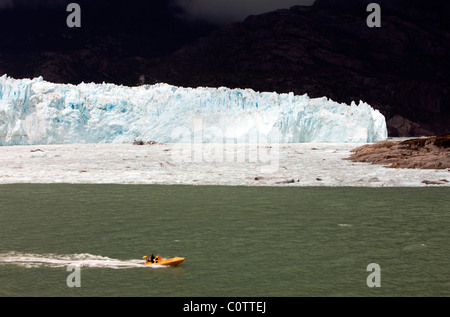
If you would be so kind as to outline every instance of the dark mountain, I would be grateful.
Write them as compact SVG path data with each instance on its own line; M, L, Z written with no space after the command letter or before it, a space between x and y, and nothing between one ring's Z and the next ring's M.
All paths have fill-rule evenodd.
M29 6L25 5L9 10L0 11L0 74L6 73L10 76L17 78L43 76L46 80L60 83L101 82L111 82L130 85L134 84L147 65L147 61L169 54L218 28L214 25L200 21L191 21L181 18L183 12L175 5L173 0L130 0L125 2L121 0L78 0L81 10L81 28L69 28L66 23L66 19L70 13L62 3L58 6Z
M338 102L365 101L381 111L387 117L390 136L411 136L443 133L450 128L450 59L449 4L430 1L379 1L382 9L382 28L369 28L366 23L368 13L366 9L368 1L346 1L318 0L313 7L296 7L247 18L244 22L231 25L180 49L168 59L161 62L164 66L159 73L152 72L152 76L177 85L247 87L262 91L293 92L300 94L307 93L312 97L326 96Z
M325 96L339 102L365 101L381 111L388 121L390 136L410 136L446 133L450 126L450 5L442 1L430 1L378 0L382 10L381 28L369 28L366 23L368 0L317 0L312 7L299 6L250 17L244 21L216 30L211 26L188 24L169 15L165 19L160 16L155 23L168 23L170 29L162 34L142 25L125 31L118 27L116 33L102 32L101 24L96 32L79 30L52 32L55 43L67 42L63 49L49 46L45 50L20 48L15 51L0 49L0 70L18 78L42 75L47 80L56 82L105 81L129 85L162 82L183 86L226 86L232 88L250 88L260 91L292 92L317 97Z

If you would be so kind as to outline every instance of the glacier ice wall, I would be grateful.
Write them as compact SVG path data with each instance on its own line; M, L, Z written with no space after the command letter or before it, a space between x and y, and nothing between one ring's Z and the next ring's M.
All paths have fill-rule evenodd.
M254 91L250 89L204 88L183 88L164 84L130 87L107 84L84 83L76 85L45 82L42 77L31 79L14 79L4 75L0 79L0 145L54 144L63 143L110 143L131 142L136 139L149 140L166 143L189 142L223 142L231 139L237 142L277 142L281 143L296 142L350 142L361 143L382 141L387 138L386 122L382 114L365 103L347 105L334 102L325 98L310 99L307 95L282 94Z

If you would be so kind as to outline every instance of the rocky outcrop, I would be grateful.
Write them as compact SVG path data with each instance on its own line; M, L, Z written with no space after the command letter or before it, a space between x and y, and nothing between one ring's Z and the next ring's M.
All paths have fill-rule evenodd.
M135 145L162 145L165 143L162 143L150 140L151 141L145 141L138 139L139 140L134 140L132 144Z
M387 126L389 127L388 131L389 135L393 137L398 136L422 136L431 135L432 132L421 127L420 124L411 121L399 115L396 115L387 121Z
M386 167L393 168L431 169L450 169L450 133L434 137L426 138L412 139L404 141L385 141L372 144L366 144L351 151L352 153L348 159L357 162L363 162L386 165Z
M428 185L444 185L448 183L448 182L450 182L445 179L442 179L437 181L433 181L425 180L421 182L425 184Z

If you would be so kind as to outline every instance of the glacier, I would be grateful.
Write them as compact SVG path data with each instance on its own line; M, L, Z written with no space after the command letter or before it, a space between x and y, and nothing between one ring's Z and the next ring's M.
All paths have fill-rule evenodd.
M371 143L388 139L385 117L365 102L346 104L335 102L326 98L311 98L307 95L281 94L270 92L257 92L251 89L210 88L206 87L190 88L173 86L164 83L131 87L106 83L57 84L45 81L42 77L30 79L14 79L5 74L0 79L0 145L72 144L77 143L117 143L132 142L137 139L168 143L198 142L202 143L227 142L246 143L297 143L314 142L343 143Z

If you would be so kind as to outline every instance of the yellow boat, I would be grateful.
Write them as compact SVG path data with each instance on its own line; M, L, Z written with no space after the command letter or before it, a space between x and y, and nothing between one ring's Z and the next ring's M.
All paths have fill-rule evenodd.
M161 256L157 255L155 258L155 262L153 263L150 262L148 256L143 256L144 259L146 259L146 266L151 265L161 265L174 266L178 265L184 261L186 259L182 257L166 258L162 258Z

